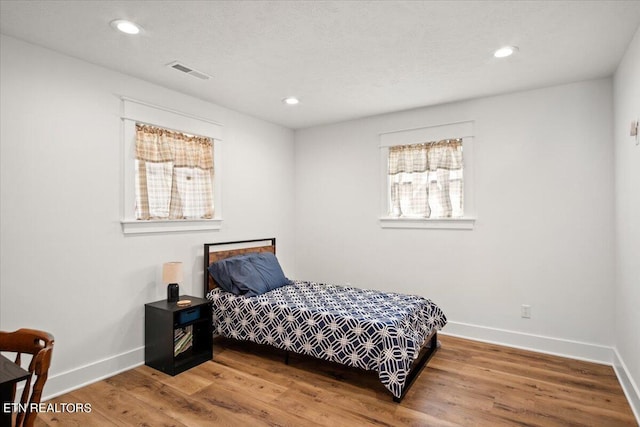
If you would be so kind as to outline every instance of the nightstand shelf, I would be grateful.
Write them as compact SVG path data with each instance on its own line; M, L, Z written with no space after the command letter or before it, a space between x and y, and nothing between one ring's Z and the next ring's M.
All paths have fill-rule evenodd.
M191 296L183 296L179 299L191 299L191 305L184 307L178 307L176 303L170 303L165 300L145 304L145 364L173 376L204 362L212 359L212 323L211 304L208 300Z

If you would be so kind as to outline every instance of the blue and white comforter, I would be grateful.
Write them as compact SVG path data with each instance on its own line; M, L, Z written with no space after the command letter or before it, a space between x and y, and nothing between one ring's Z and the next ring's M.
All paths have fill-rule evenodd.
M218 334L241 340L246 340L359 368L377 371L381 382L395 397L400 397L413 361L417 358L421 347L434 329L440 330L446 323L446 318L441 309L429 300L422 297L309 282L296 281L291 284L255 297L236 296L220 289L213 289L207 296L213 303L213 328Z

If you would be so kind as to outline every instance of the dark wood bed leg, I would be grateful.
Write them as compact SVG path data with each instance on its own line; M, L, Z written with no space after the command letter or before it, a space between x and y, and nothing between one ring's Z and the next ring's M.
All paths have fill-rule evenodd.
M285 364L288 365L289 365L289 353L287 350L285 353Z
M424 367L433 355L438 349L437 331L435 331L431 336L427 345L428 347L419 358L414 365L409 373L400 397L393 396L393 402L400 403L411 386Z

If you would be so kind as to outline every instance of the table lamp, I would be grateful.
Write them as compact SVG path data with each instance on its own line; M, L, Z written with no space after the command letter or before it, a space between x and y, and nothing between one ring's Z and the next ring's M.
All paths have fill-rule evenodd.
M182 262L168 262L163 264L163 281L167 286L167 302L177 302L179 297L179 287L178 282L182 282L183 276Z

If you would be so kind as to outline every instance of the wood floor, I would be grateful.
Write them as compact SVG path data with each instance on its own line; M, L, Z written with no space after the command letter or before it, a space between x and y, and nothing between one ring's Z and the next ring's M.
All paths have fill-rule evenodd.
M442 346L430 361L400 404L395 404L374 373L357 370L292 354L289 365L283 364L283 353L266 347L219 339L214 344L214 359L173 378L146 366L139 367L56 398L51 403L91 403L91 413L40 413L36 426L259 426L350 426L526 426L637 426L634 417L611 367L534 353L450 337L440 336Z

